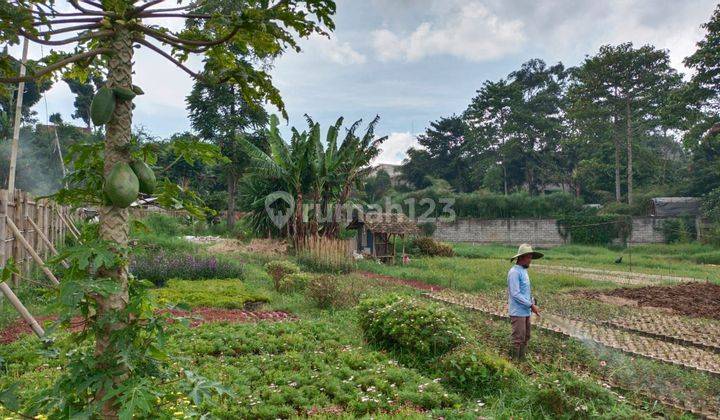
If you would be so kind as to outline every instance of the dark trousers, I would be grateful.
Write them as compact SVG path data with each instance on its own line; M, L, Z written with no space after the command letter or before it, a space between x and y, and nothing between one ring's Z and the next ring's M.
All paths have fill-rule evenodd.
M525 347L528 343L530 339L531 328L531 324L530 317L518 316L511 316L512 336L512 347L519 349Z

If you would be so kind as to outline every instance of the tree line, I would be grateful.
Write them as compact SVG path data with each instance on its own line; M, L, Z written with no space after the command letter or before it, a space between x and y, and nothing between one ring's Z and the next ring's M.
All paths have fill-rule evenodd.
M434 177L445 180L459 193L483 190L505 194L524 190L535 196L547 191L563 190L591 202L624 202L631 206L639 190L660 195L702 195L720 186L720 159L720 55L720 10L719 6L704 27L707 32L694 53L683 61L693 74L686 78L671 66L668 52L650 45L636 46L631 43L604 46L573 68L560 63L549 64L541 59L529 60L502 79L485 81L464 112L431 122L426 131L418 136L419 147L410 149L401 169L403 178L414 188L427 188Z

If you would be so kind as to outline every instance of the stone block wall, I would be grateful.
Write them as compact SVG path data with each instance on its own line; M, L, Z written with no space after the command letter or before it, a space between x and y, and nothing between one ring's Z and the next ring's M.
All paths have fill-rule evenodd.
M439 222L433 236L437 240L447 242L459 242L485 244L497 243L515 245L525 242L541 247L551 247L561 245L565 243L558 231L555 219L457 219L456 221L447 223ZM632 234L629 243L634 244L663 243L664 239L662 232L662 224L663 218L649 217L634 217L633 222Z

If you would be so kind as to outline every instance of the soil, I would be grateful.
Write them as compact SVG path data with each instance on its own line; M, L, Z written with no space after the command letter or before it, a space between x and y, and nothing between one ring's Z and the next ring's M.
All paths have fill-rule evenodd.
M605 292L593 291L582 292L583 295L601 300L605 300L609 297L635 301L638 306L646 307L665 308L686 316L707 318L720 319L720 285L709 283L685 283L672 286L648 286L636 288L620 288Z
M378 274L370 272L361 272L360 274L364 277L382 281L383 282L402 285L411 287L419 290L432 291L440 291L446 288L441 286L435 285L431 285L418 280L407 279L403 279L391 276Z
M262 321L275 321L292 320L296 318L292 314L282 311L252 311L236 309L204 308L198 308L189 312L187 311L174 310L170 311L174 316L180 316L189 318L192 327L211 322L232 322L236 323ZM27 334L32 334L32 330L29 325L19 318L14 323L0 331L0 344L7 344L15 341ZM71 331L76 332L81 331L83 327L83 322L81 318L74 318L71 322ZM42 325L47 321L53 321L57 319L56 317L41 317L36 319Z

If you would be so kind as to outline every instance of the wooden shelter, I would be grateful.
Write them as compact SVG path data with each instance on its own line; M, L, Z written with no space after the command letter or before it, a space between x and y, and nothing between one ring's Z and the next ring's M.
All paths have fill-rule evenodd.
M696 197L656 197L651 200L651 216L658 217L696 217L700 215L700 208L701 200Z
M394 237L398 236L404 239L407 236L419 235L420 231L417 225L406 216L400 213L391 213L370 212L353 215L353 219L347 227L350 230L357 230L356 238L357 250L360 253L369 254L383 261L395 260L396 251ZM404 240L403 242L403 255L404 253Z

